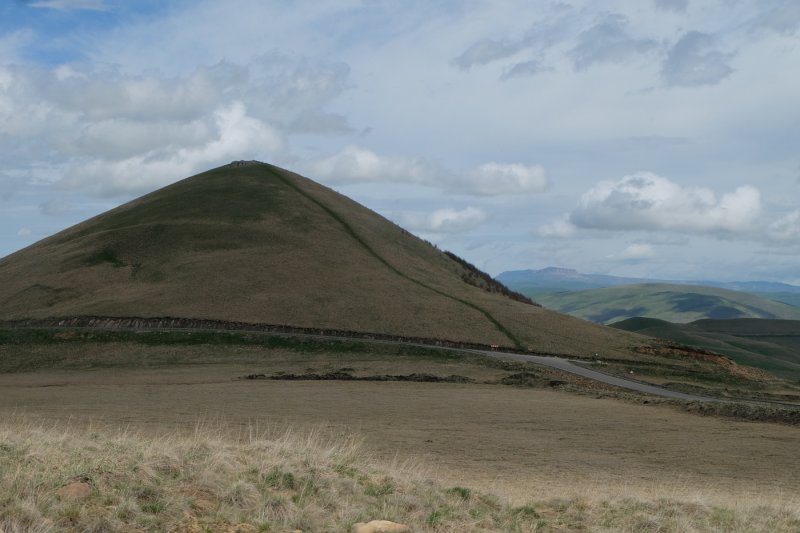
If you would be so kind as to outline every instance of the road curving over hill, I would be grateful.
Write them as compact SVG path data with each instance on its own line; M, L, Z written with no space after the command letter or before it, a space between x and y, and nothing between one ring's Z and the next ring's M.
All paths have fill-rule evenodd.
M574 363L568 359L555 356L544 356L520 354L506 352L475 350L468 350L472 352L498 359L526 362L549 367L610 385L639 392L663 397L688 401L716 401L720 402L726 400L704 396L688 394L637 381L616 376L583 367Z

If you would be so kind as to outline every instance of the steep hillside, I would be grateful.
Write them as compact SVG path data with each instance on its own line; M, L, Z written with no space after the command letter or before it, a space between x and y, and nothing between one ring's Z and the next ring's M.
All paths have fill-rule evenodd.
M706 318L713 319L757 318L772 319L800 319L800 308L766 299L752 294L716 288L690 285L662 284L640 284L538 296L537 300L546 307L599 323L607 324L634 317L655 318L677 323L686 323Z
M252 162L228 165L188 178L86 221L0 260L0 320L87 315L198 318L453 339L560 353L623 354L642 342L641 337L579 321L505 296L496 288L481 282L469 268L352 200L301 176L267 164Z

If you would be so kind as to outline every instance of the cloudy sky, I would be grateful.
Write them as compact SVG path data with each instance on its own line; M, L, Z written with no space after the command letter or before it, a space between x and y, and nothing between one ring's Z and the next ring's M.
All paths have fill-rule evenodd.
M0 3L0 257L68 226L166 184L235 159L257 159L289 168L330 186L495 275L505 270L562 266L589 272L677 279L776 280L800 284L800 3L796 0L564 0L334 0L314 2L279 0L6 0Z

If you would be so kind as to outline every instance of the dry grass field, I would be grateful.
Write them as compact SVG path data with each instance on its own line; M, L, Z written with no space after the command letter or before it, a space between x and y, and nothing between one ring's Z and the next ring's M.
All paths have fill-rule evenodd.
M577 490L602 496L632 493L654 498L693 493L720 502L757 500L798 504L800 428L790 426L700 417L665 406L631 403L548 390L477 384L376 382L237 380L256 369L253 365L205 365L156 369L102 369L86 371L49 371L0 376L0 418L23 416L30 422L66 422L151 432L193 429L198 423L218 423L236 433L251 426L264 430L323 427L363 436L367 447L383 459L397 458L424 462L432 476L440 481L487 490L516 502L556 495L567 497ZM292 372L308 369L324 370L326 366L307 360L272 366ZM444 363L440 375L469 374L470 369ZM418 366L410 363L393 365L391 372L413 371ZM471 369L472 377L485 377L498 371ZM344 361L351 369L368 368L360 361ZM381 366L369 366L369 373L382 370Z
M391 519L411 525L414 531L796 531L800 525L799 463L800 427L703 416L686 412L685 407L588 384L557 371L421 347L242 335L91 333L88 339L64 331L51 335L9 336L0 348L0 525L4 532L115 531L348 531L356 521ZM464 383L342 380L241 379L247 375L319 377L335 371L360 379L417 375L456 379ZM58 489L75 481L90 483L93 491L87 500L73 501L58 496Z
M596 531L619 532L663 531L668 532L793 532L800 526L800 515L790 506L750 499L746 505L717 504L701 496L688 499L684 493L654 500L597 493L534 501L521 505L463 486L430 481L430 471L421 463L380 460L355 439L326 431L261 432L251 425L237 432L226 426L199 425L192 431L163 432L153 435L130 430L120 431L77 423L40 426L14 418L0 422L0 528L10 533L145 531L254 533L272 531L344 532L379 517L409 526L411 531L470 532Z

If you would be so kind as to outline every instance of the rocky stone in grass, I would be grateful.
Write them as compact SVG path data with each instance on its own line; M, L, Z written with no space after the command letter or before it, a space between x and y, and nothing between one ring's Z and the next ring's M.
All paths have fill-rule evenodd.
M356 533L401 533L411 531L408 526L386 520L374 520L367 523L356 523L353 530Z
M92 491L91 485L85 482L80 482L76 481L62 487L56 491L56 494L63 500L75 501L84 499L91 495Z

